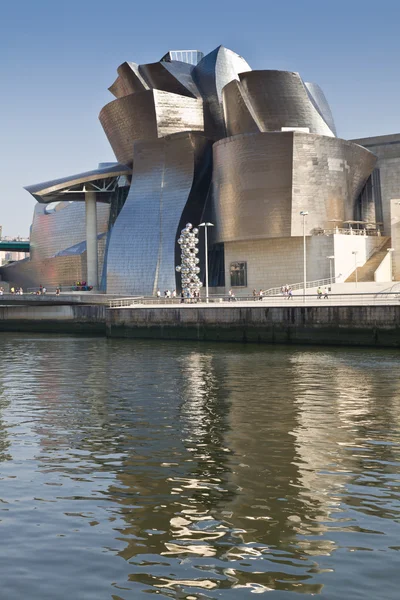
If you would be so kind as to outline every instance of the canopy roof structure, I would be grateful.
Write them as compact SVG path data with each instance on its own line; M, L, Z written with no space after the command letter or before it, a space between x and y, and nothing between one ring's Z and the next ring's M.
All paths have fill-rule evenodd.
M28 186L24 188L40 203L50 203L61 200L78 201L85 201L85 193L89 191L96 192L96 201L103 202L109 203L113 193L118 186L118 178L122 176L127 176L131 174L131 168L118 163L112 165L58 179Z

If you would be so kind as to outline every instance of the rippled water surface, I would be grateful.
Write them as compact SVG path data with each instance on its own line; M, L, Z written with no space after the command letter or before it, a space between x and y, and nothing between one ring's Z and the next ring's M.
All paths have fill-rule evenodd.
M158 597L191 600L253 598L252 593L266 594L278 599L295 598L294 593L332 599L397 600L400 596L400 512L399 491L400 403L399 352L384 350L193 344L69 337L0 334L0 598L114 600Z

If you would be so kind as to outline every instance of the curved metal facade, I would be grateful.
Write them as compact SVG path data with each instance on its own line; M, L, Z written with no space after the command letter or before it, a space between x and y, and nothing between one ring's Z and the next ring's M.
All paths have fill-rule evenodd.
M144 91L148 89L148 85L139 72L139 67L136 63L130 62L124 62L117 68L118 76L114 83L108 89L117 99L133 93Z
M201 100L157 90L149 90L120 98L109 103L101 110L99 118L108 139L119 162L126 164L132 164L133 156L133 142L137 140L149 140L182 131L195 130L203 130L203 113Z
M337 132L332 112L330 106L322 89L318 84L309 82L304 83L309 94L317 109L335 136L337 135Z
M36 261L53 257L60 252L78 244L86 239L85 218L85 206L83 202L60 202L55 211L47 214L45 205L39 203L35 206L30 238L31 260ZM98 235L107 232L110 207L108 204L99 204L97 208L97 225Z
M172 135L161 139L150 141L139 141L134 143L134 167L133 180L127 200L112 230L108 249L107 268L107 292L118 294L154 294L156 290L174 289L177 287L175 265L176 241L180 230L186 221L200 222L211 178L211 143L201 134L193 132Z
M54 287L60 285L71 285L74 281L86 279L85 222L85 205L81 202L60 202L54 211L47 213L45 205L37 203L35 207L30 238L30 258L5 268L2 272L3 278L25 288L30 287L37 287L41 284L48 287ZM105 234L107 230L110 208L109 204L99 204L97 211L97 220L99 240L98 246L99 272L101 273L104 258L105 242ZM75 250L71 247L79 245Z
M294 132L279 132L238 135L214 144L213 203L217 226L215 234L218 242L224 242L265 238L302 236L302 218L299 214L301 210L308 210L307 233L316 228L329 228L331 219L348 220L353 218L357 198L376 161L372 154L358 145L337 138Z
M103 236L99 241L100 272L104 253L103 282L108 292L126 294L153 294L155 289L178 288L174 266L178 263L176 236L187 220L197 225L202 218L210 218L215 225L211 239L221 243L248 240L296 237L302 235L301 210L308 210L307 229L327 228L333 219L344 221L355 219L357 198L375 163L374 155L355 144L338 139L331 111L323 92L316 84L304 83L298 73L271 70L254 72L242 57L222 45L203 57L199 51L169 51L160 62L141 65L126 61L118 67L118 77L110 89L116 98L101 110L99 119L118 161L95 170L26 188L41 204L61 200L91 200L86 192L96 191L97 201L111 203L97 207L98 233ZM85 204L60 202L48 215L43 206L36 206L31 237L31 260L21 264L21 273L30 269L31 276L42 284L51 285L85 278ZM95 241L95 221L88 219L89 240ZM212 201L205 207L212 175ZM19 269L10 267L8 272L16 273Z
M85 190L95 192L99 191L97 201L100 202L109 202L112 194L115 188L118 184L118 178L130 176L131 171L127 166L116 163L102 163L98 169L70 176L25 187L25 188L39 203L51 203L58 200L62 197L71 201L84 201L85 197Z
M223 90L223 99L225 110L227 134L232 135L250 132L245 128L251 125L251 131L254 130L253 120L260 132L282 131L284 129L304 129L309 132L327 136L335 136L311 98L298 72L272 71L252 71L239 74L239 85L230 84ZM240 118L242 114L246 115L245 119Z
M251 71L251 67L247 63L244 58L232 51L222 46L220 46L204 57L193 70L193 78L201 94L204 104L204 118L205 134L209 137L217 140L223 138L226 134L222 103L222 89L231 81L238 78L238 74L247 71Z
M161 90L194 98L201 98L200 94L193 80L192 76L193 66L184 62L172 61L174 62L159 62L140 66L140 71L143 77L147 82L150 88Z

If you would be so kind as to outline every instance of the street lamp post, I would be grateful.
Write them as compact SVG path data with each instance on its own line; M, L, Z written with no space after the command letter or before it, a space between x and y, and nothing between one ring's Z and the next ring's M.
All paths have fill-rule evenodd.
M327 259L329 259L330 275L330 281L331 285L333 283L332 278L333 280L332 272L333 274L332 264L332 260L335 258L334 255L330 255L332 256L328 256Z
M395 249L393 248L387 248L387 252L389 253L390 257L389 262L390 260L390 281L393 281L393 253Z
M358 280L357 263L357 257L358 251L352 251L353 256L354 254L355 264L355 280L356 288L358 285Z
M303 218L303 283L304 281L303 297L304 303L306 299L306 286L307 282L306 263L306 245L305 224L305 217L309 214L308 211L301 211L300 214Z
M212 227L215 225L209 222L204 222L199 225L199 227L204 227L205 231L205 271L206 303L210 302L209 301L208 276L208 238L207 229L208 227Z

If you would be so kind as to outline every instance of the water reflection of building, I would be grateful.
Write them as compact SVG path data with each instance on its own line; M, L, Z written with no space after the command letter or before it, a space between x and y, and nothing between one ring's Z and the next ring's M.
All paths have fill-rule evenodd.
M107 543L126 561L130 582L168 588L178 585L204 587L221 585L258 591L273 589L318 593L322 584L312 578L323 566L324 558L336 548L330 529L354 527L354 523L340 522L339 503L360 502L347 488L365 468L364 460L394 458L395 450L382 443L364 450L378 423L389 431L398 417L398 383L388 376L383 367L368 363L368 351L363 350L362 359L356 353L285 348L207 346L88 339L52 341L45 339L39 353L35 344L25 350L31 357L30 394L34 395L40 408L38 419L33 424L40 441L36 454L42 470L60 470L66 488L69 476L75 493L83 478L94 499L85 503L108 533ZM387 510L383 502L378 509L384 517ZM96 494L104 500L100 510ZM395 356L387 368L393 371ZM180 569L184 570L185 576L178 580ZM76 381L71 379L70 372L77 373Z

